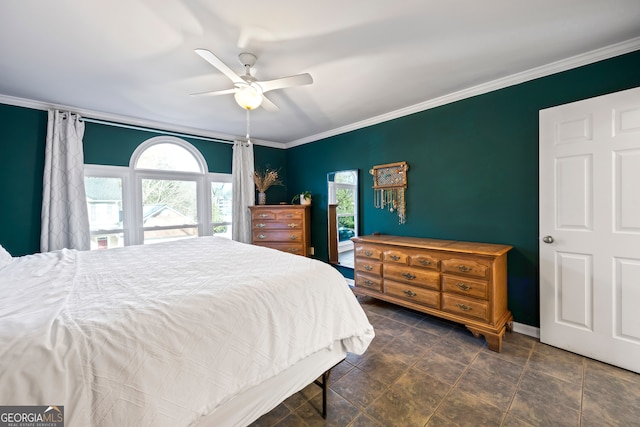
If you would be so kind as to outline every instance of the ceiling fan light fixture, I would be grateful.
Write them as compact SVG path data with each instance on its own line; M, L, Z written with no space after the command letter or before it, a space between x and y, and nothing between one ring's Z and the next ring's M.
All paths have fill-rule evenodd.
M256 87L256 85L242 84L237 84L235 93L234 97L238 105L245 109L250 110L257 108L261 105L263 99L262 92L259 87Z

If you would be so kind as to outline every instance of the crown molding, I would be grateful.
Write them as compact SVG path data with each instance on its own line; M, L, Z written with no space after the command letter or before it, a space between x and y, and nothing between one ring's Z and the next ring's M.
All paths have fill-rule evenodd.
M586 65L635 51L640 49L640 36L629 40L564 59L495 80L458 91L417 104L334 129L286 143L285 147L290 148L360 129L437 107L457 101L497 90Z
M89 121L95 120L96 123L153 132L159 132L181 137L187 137L225 143L233 144L234 140L244 140L245 136L240 136L214 132L182 126L173 125L132 117L84 109L58 104L4 95L0 94L0 103L15 106L39 110L44 110L55 109L69 111L78 114ZM281 149L285 146L281 143L265 140L251 138L251 142L255 145L258 145Z

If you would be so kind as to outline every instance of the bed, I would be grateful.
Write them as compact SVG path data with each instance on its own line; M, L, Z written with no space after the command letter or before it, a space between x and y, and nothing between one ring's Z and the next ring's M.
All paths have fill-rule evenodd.
M323 262L266 248L243 244L219 237L203 237L179 241L87 252L64 250L13 258L0 255L0 405L64 405L65 426L246 426L313 381L345 357L347 352L363 354L375 334L363 311L340 273Z

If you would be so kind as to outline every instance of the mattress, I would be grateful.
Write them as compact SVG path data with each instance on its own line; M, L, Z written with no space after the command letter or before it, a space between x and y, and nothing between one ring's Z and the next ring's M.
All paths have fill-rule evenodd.
M186 426L195 424L241 394L278 375L312 355L340 344L340 351L362 354L373 338L374 331L341 274L323 262L261 247L242 244L219 237L203 237L173 242L89 252L64 250L15 258L0 270L0 401L4 405L64 405L66 426Z

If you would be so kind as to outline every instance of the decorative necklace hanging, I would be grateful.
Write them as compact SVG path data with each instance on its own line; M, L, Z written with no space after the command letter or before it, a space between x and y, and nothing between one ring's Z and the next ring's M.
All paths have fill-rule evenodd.
M407 178L408 164L404 162L393 163L374 166L369 172L373 177L374 183L373 187L374 191L374 204L375 208L386 209L388 208L390 212L397 212L400 224L404 224L406 220L405 190L407 187Z

